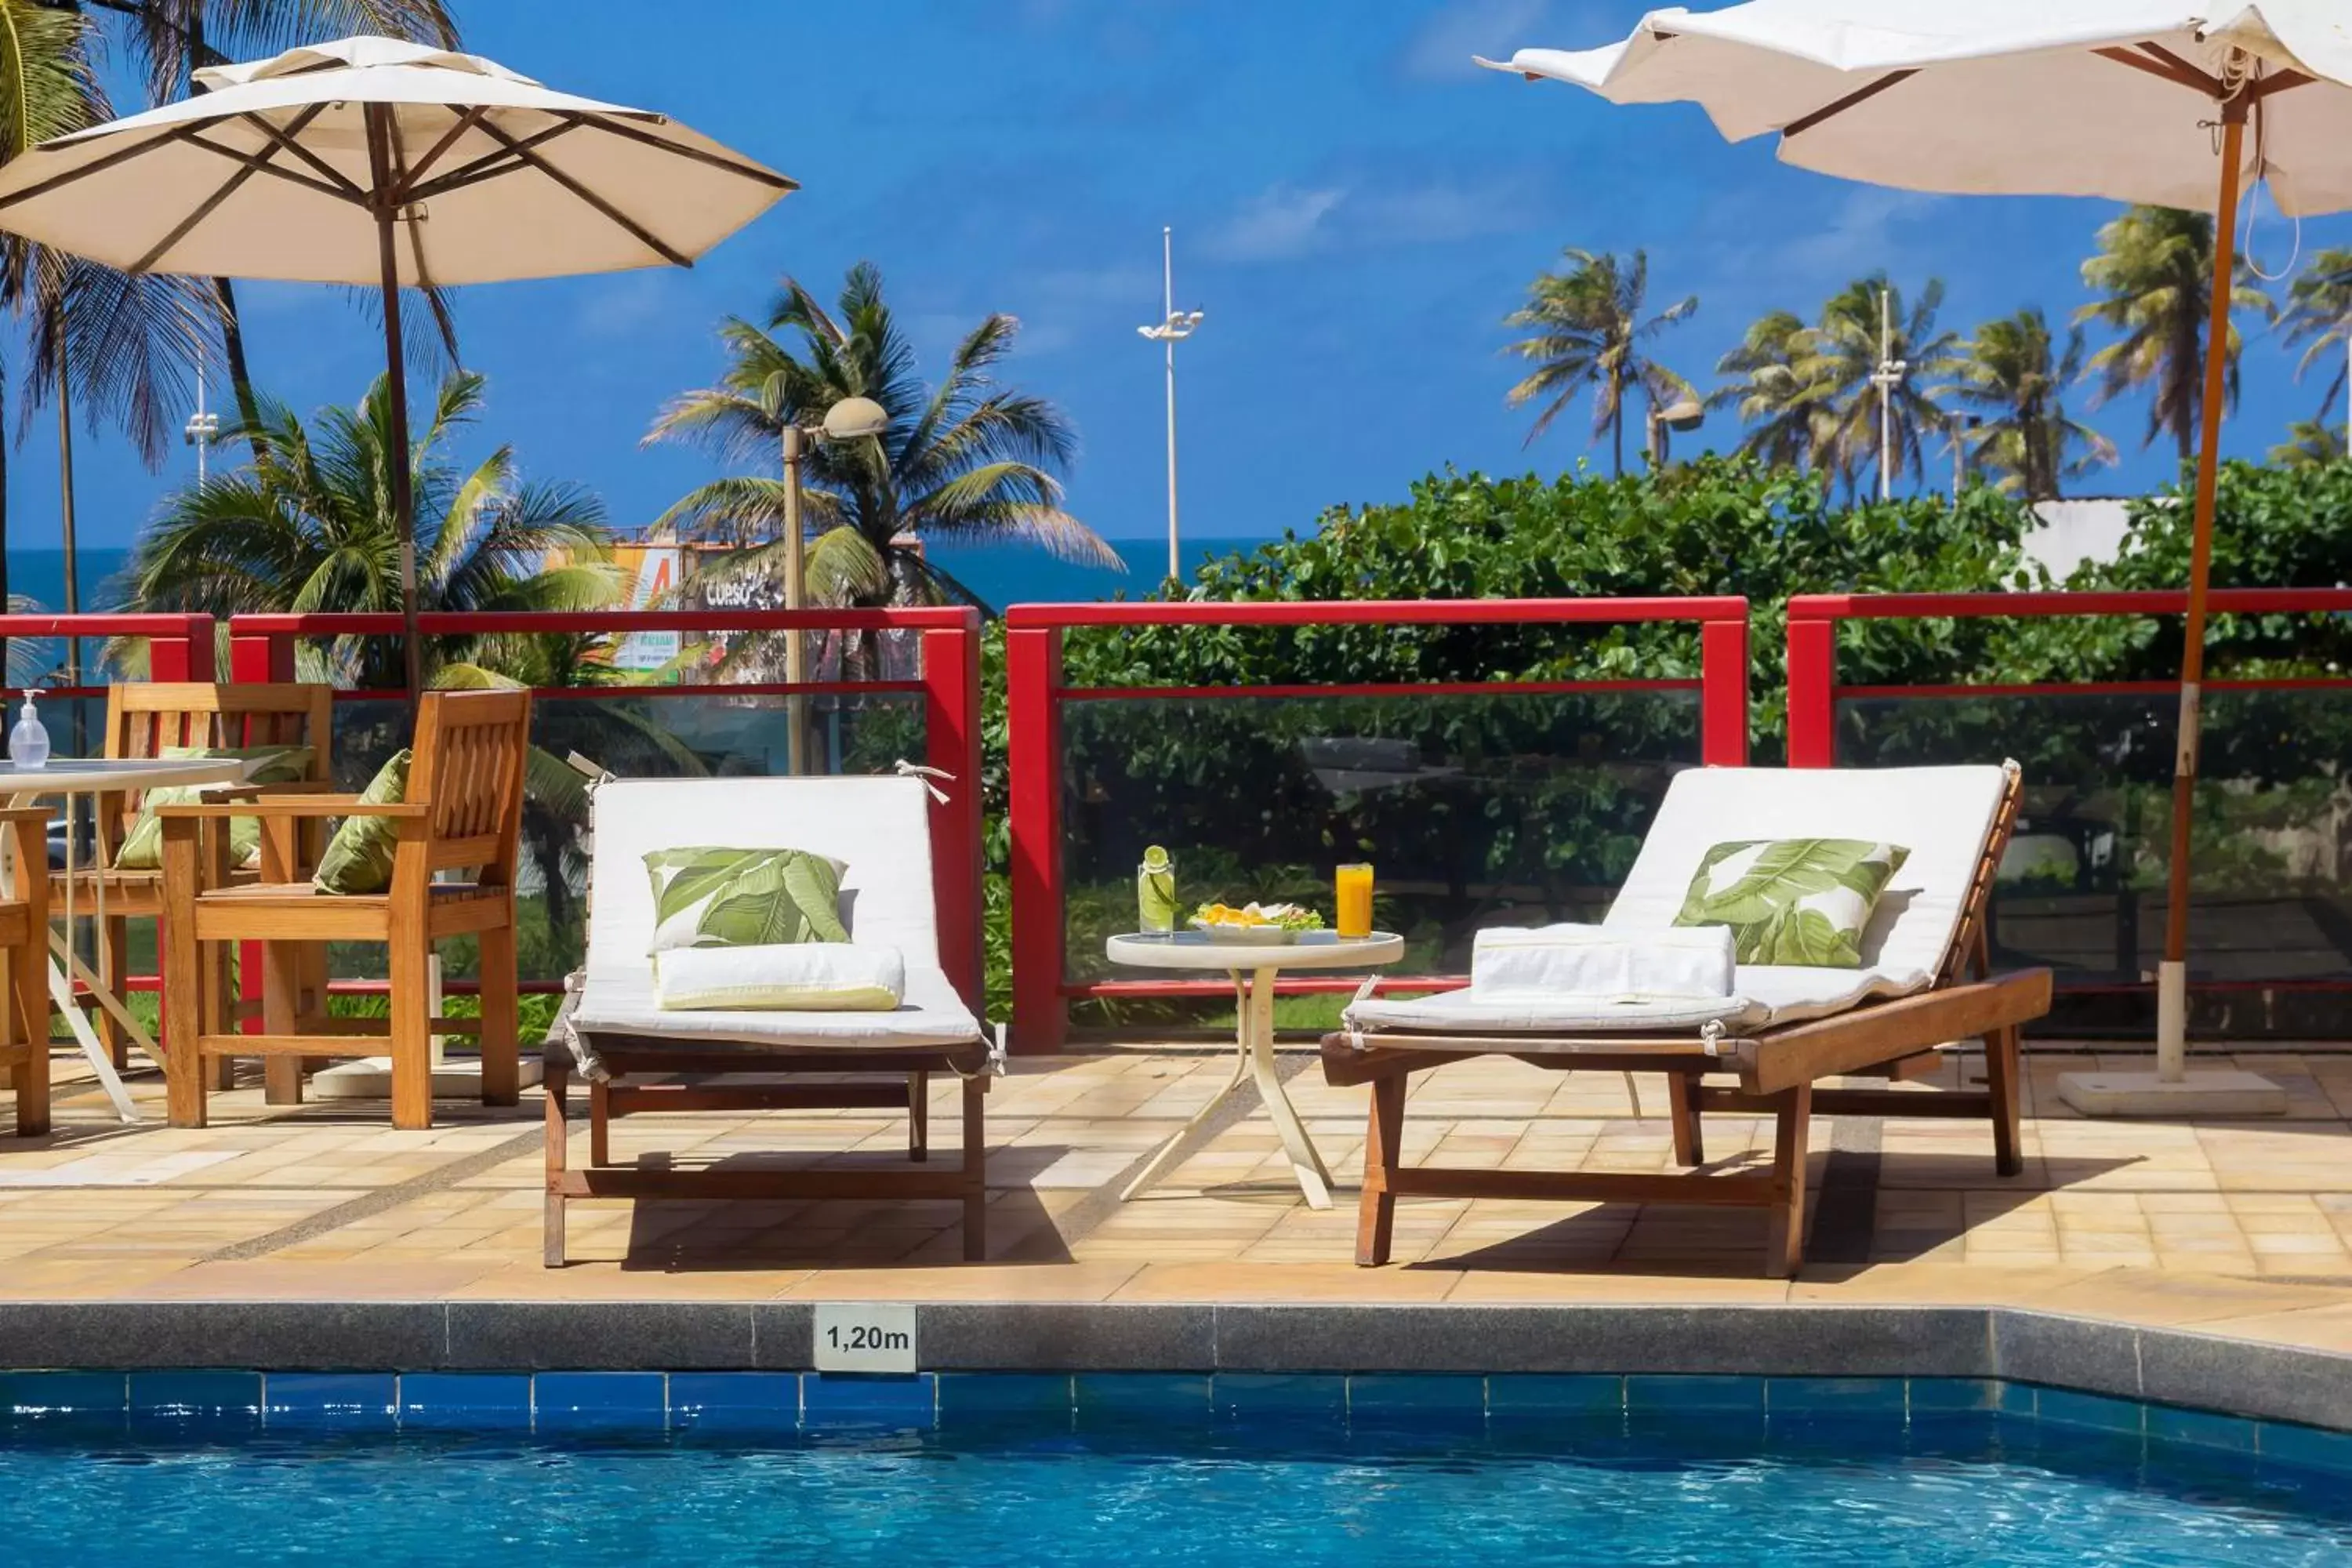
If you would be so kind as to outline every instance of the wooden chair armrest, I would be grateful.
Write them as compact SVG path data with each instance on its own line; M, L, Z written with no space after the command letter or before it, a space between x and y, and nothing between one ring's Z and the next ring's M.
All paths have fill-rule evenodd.
M200 791L200 799L205 804L268 798L281 795L320 795L331 793L331 781L307 780L265 784L206 786Z
M295 817L309 818L371 816L421 820L428 815L428 807L421 803L369 804L353 795L265 795L234 804L166 805L156 807L157 817L168 824L176 820L217 820L239 817Z
M26 806L22 807L0 807L0 825L46 825L52 819L52 814L49 808L42 806Z

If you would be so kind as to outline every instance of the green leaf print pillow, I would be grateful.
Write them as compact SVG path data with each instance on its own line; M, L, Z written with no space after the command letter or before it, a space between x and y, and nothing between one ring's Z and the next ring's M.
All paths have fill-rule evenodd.
M1727 925L1734 931L1736 962L1742 964L1859 968L1861 936L1883 891L1910 853L1906 847L1867 841L1830 837L1720 843L1707 849L1675 922L1680 926Z
M696 946L737 946L849 942L848 933L837 915L842 863L800 849L689 847L653 851L644 856L656 901L656 927L648 953Z

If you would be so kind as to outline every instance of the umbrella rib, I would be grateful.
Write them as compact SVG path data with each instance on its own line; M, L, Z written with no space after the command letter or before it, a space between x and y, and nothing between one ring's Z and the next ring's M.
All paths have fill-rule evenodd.
M412 188L454 143L483 119L488 111L488 106L477 105L466 110L448 131L433 145L416 163L404 172L402 181L404 188Z
M268 137L276 146L280 146L313 169L340 190L348 199L364 203L368 193L312 152L293 140L327 104L315 104L286 129L282 131L257 113L245 113L238 117Z
M533 168L613 222L671 264L690 268L692 259L674 248L578 180L558 169L493 124L485 121L481 129Z
M2099 57L2177 85L2188 88L2217 99L2221 94L2220 81L2153 45L2141 45L2139 48L2150 52L2144 54L2122 47L2103 47L2091 51Z
M1784 141L1802 133L1917 74L1916 68L1905 68L1891 72L1859 89L1801 117L1782 128L1781 133Z
M213 213L260 170L268 166L281 147L291 145L286 138L297 135L323 111L325 104L315 104L303 110L274 144L252 154L238 156L239 166L228 178L127 269L133 274L144 273ZM200 142L201 138L191 138L192 142Z
M526 160L517 155L579 128L578 121L567 119L543 131L485 154L430 182L404 193L408 201L428 200L530 166ZM478 127L487 133L496 134L487 120Z
M182 127L166 132L142 142L103 155L86 163L0 197L0 208L13 206L167 144L189 140L195 132L192 128Z
M255 165L256 171L339 200L357 200L354 196L341 188L301 173L271 163ZM233 162L245 163L251 154L210 140L199 133L193 133L184 138L188 143Z
M583 122L604 132L704 163L782 191L798 190L798 182L780 174L703 150L676 143L640 129L598 115L581 116Z

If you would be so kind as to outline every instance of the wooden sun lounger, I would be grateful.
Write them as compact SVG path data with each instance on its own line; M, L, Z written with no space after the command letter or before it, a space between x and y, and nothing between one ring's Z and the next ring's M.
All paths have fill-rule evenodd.
M1996 1172L2006 1177L2022 1170L2019 1103L2021 1026L2049 1011L2053 975L2044 968L1990 976L1985 910L1994 875L2015 823L2021 791L2013 776L1988 837L1937 984L1926 991L1824 1017L1718 1040L1712 1055L1700 1036L1330 1034L1321 1047L1326 1081L1335 1086L1372 1086L1355 1261L1369 1268L1390 1261L1397 1196L1487 1197L1744 1206L1768 1209L1767 1276L1791 1277L1804 1261L1808 1129L1813 1112L1890 1117L1984 1118L1992 1122ZM1506 1055L1546 1069L1657 1073L1666 1076L1675 1163L1696 1167L1705 1161L1700 1118L1708 1110L1773 1116L1773 1158L1769 1172L1647 1173L1471 1169L1405 1164L1401 1154L1408 1079L1415 1072L1484 1055ZM1974 1037L1985 1041L1986 1089L1941 1090L1816 1087L1824 1078L1901 1078L1907 1065L1941 1045ZM1737 1075L1737 1086L1705 1082L1710 1075Z

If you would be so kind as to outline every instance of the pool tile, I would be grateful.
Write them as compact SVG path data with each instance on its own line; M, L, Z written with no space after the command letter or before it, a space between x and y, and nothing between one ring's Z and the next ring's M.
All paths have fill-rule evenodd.
M934 1373L903 1377L809 1373L802 1378L803 1424L811 1429L831 1426L928 1427L936 1425L939 1395Z
M1565 1373L1521 1373L1492 1376L1486 1380L1489 1419L1548 1416L1560 1413L1621 1413L1624 1405L1624 1378L1614 1374Z
M1626 1407L1633 1411L1682 1411L1699 1410L1763 1414L1765 1407L1765 1380L1748 1376L1633 1374L1624 1378Z
M1913 1417L1985 1413L2000 1410L2004 1387L1998 1380L1965 1378L1912 1378L1906 1384L1907 1410Z
M262 1375L257 1372L190 1372L131 1373L128 1380L128 1405L134 1417L212 1417L247 1415L258 1416L262 1407Z
M1348 1378L1348 1416L1352 1426L1415 1429L1478 1427L1484 1425L1486 1411L1486 1378L1471 1374L1360 1374Z
M1271 1417L1285 1419L1328 1419L1336 1424L1346 1419L1348 1379L1340 1374L1218 1373L1212 1381L1211 1394L1215 1415L1223 1421Z
M401 1423L404 1427L436 1428L529 1427L531 1416L531 1377L524 1373L404 1373L400 1380Z
M954 1415L1020 1414L1060 1416L1066 1423L1073 1412L1073 1379L1069 1374L978 1373L938 1373L939 1406L942 1418Z
M665 1374L649 1372L539 1373L534 1381L532 1402L534 1425L540 1430L626 1427L659 1433L666 1426L667 1403Z
M122 1415L128 1411L127 1378L124 1373L52 1371L0 1373L0 1414L29 1417L61 1415Z
M2147 1429L2147 1408L2137 1402L2069 1390L2043 1387L2037 1392L2036 1414L2040 1424L2091 1428L2129 1436L2140 1435Z
M1198 1373L1077 1373L1074 1383L1074 1401L1080 1427L1099 1427L1133 1425L1205 1426L1213 1414L1212 1378Z
M2145 1406L2146 1434L2154 1440L2251 1454L2257 1448L2256 1423L2249 1418L2159 1405Z
M2037 1385L2018 1382L2003 1382L2000 1384L1998 1410L2004 1415L2032 1419L2038 1415L2040 1390Z
M1765 1407L1769 1416L1880 1416L1899 1420L1907 1411L1907 1389L1901 1378L1792 1377L1765 1380Z
M2259 1455L2265 1465L2275 1464L2352 1475L2352 1432L2340 1432L2284 1422L2256 1422L2256 1439Z
M673 1429L779 1431L795 1429L800 1423L801 1379L797 1373L739 1372L674 1373L667 1378L668 1422Z
M326 1424L361 1427L378 1426L389 1428L396 1423L399 1403L397 1375L386 1373L269 1373L264 1379L264 1419L270 1426L299 1426Z

